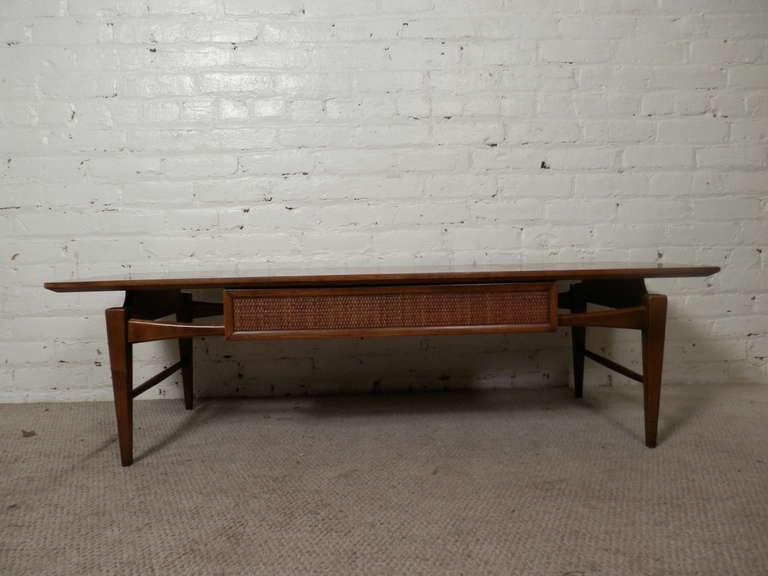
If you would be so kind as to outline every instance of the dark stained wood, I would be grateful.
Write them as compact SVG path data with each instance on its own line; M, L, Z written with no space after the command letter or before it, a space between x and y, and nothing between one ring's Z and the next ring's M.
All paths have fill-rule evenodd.
M647 312L646 326L642 331L643 379L645 430L645 442L647 447L652 448L657 445L657 436L664 349L667 306L667 296L658 294L649 294L643 299Z
M570 289L567 291L559 293L557 299L557 305L559 309L572 309L573 298L572 297L572 290ZM573 288L573 286L580 285L581 283L570 286Z
M216 336L224 334L224 326L219 324L198 324L169 321L159 321L139 319L129 319L127 325L128 342L135 343L155 341L167 339L188 338L204 336Z
M587 312L577 312L570 314L562 314L558 316L558 324L561 326L570 326L577 329L580 327L603 327L633 329L641 329L645 324L646 309L642 306L635 307Z
M222 303L193 301L191 302L192 310L192 316L189 320L200 318L223 315L223 307Z
M571 328L572 351L574 384L574 394L576 398L583 398L583 389L586 335L586 327L577 325ZM587 309L587 305L583 289L581 283L571 285L568 294L570 295L568 305L572 312L571 316L577 315L585 313ZM559 316L558 321L562 326L563 316Z
M254 276L179 278L139 278L46 283L46 288L57 291L126 290L125 307L107 309L106 318L121 462L125 467L133 462L133 399L181 368L186 408L193 407L192 337L226 335L232 339L334 337L550 331L559 325L572 328L575 394L579 397L583 394L584 358L590 358L626 376L643 381L645 442L648 447L656 446L664 345L667 302L665 295L647 294L644 278L711 276L720 268L699 266L578 264L557 266L417 268L410 271L322 272ZM300 301L321 293L326 295L387 293L396 295L417 294L434 295L434 302L427 299L402 300L403 306L413 318L413 309L431 311L440 319L440 306L452 306L450 300L439 296L458 288L463 294L546 290L544 319L532 309L543 304L540 295L530 301L493 300L460 313L451 311L444 325L414 322L398 325L387 315L373 313L371 325L355 328L320 330L282 329L238 332L237 322L273 313L277 308L258 309L256 315L237 317L232 305L233 297L256 298L278 293ZM585 349L586 327L632 328L642 330L643 375ZM180 361L132 390L132 343L178 338ZM194 302L184 290L208 288L223 290L224 303ZM485 304L507 310L506 306L515 306L515 321L495 326ZM223 323L195 324L194 318L223 314ZM555 281L579 282L558 298ZM589 303L607 306L614 310L586 312ZM330 307L339 318L350 310ZM571 313L557 315L557 303ZM175 313L177 322L159 319ZM487 324L479 325L474 312ZM314 313L309 307L303 313Z
M133 404L132 381L132 347L127 338L127 316L125 308L111 308L106 310L106 322L114 397L121 462L123 466L130 466L133 461Z
M143 382L143 383L132 390L132 395L134 398L147 391L167 378L181 368L182 368L182 362L180 361L165 369L159 373Z
M179 338L179 349L182 378L185 406L187 410L193 409L193 338ZM191 295L187 293L179 294L176 317L178 322L183 323L188 323L192 321L194 316L194 309Z
M597 305L618 308L642 305L642 297L647 294L644 278L620 278L614 279L584 280L581 284L581 289L586 302Z
M642 383L644 380L644 376L603 356L586 349L584 352L585 356L602 365L634 380Z
M529 264L517 266L499 265L439 267L419 267L396 269L323 270L277 271L253 275L231 276L200 276L190 275L179 278L166 278L134 276L126 278L79 280L45 283L47 289L60 292L112 291L146 289L153 290L170 290L216 288L253 288L308 287L471 283L529 281L559 281L597 279L635 279L709 276L719 271L719 267L624 263L574 263L570 264Z
M125 304L124 307L130 310L130 316L133 318L139 318L152 319L159 318L176 313L178 305L178 291L147 289L131 289L126 292Z

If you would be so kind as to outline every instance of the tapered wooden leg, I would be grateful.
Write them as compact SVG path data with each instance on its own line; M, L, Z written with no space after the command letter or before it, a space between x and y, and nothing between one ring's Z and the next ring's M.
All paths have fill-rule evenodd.
M643 303L646 308L646 325L642 332L644 409L645 423L645 441L647 447L652 448L656 446L657 436L663 361L667 305L667 297L663 295L650 294L643 297Z
M583 396L583 386L586 334L586 328L574 326L571 329L573 363L574 381L574 391L575 397L580 398ZM581 284L571 285L571 303L570 308L572 313L581 313L586 312L587 307Z
M130 466L133 461L133 402L132 379L132 347L127 338L127 316L125 308L111 308L106 310L106 322L114 397L121 462L123 466Z
M184 395L185 408L189 410L193 409L194 404L193 395L193 338L179 338L179 348L180 358L182 365L181 369ZM181 294L179 304L177 315L177 320L181 322L188 322L192 320L192 307L190 294Z

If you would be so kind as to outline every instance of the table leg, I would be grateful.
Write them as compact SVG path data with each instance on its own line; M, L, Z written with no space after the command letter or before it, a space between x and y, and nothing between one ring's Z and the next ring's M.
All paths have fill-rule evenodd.
M193 391L193 338L179 338L179 349L181 364L182 362L181 370L183 386L185 408L189 410L193 409L194 402ZM180 293L179 307L177 313L177 320L180 322L191 322L193 318L192 307L192 299L190 294Z
M132 344L128 342L127 333L127 323L128 317L125 308L111 308L106 310L106 320L111 369L121 462L123 466L130 466L133 460L133 401L132 378Z
M656 447L661 387L667 306L667 297L659 294L649 294L643 297L643 304L646 309L646 325L642 332L643 372L644 411L645 417L645 442L647 447L651 448Z
M583 384L585 355L586 333L586 327L580 326L571 326L571 333L574 377L574 393L576 398L581 398L583 395ZM570 308L572 313L581 313L586 312L587 308L583 287L579 284L573 284L570 289Z

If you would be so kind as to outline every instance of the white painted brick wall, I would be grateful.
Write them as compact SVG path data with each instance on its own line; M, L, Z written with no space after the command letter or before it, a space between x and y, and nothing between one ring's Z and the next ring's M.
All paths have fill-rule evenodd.
M671 295L666 379L679 382L766 380L768 367L768 3L763 0L46 0L2 0L0 14L0 401L107 399L110 395L102 310L121 301L117 294L54 294L41 289L45 280L144 272L160 274L215 269L231 272L287 267L642 259L720 265L724 272L711 279L654 280L649 287ZM203 394L269 394L474 386L563 385L569 378L568 334L554 336L482 336L223 345L215 339L198 342L198 390ZM638 335L593 331L591 344L639 368ZM174 360L174 346L164 343L137 347L137 379ZM591 365L590 382L603 384L616 377ZM178 396L178 382L170 381L151 395Z

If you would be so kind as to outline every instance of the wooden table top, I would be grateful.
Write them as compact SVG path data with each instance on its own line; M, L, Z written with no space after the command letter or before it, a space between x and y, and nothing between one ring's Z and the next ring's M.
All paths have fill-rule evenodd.
M394 268L357 268L280 270L256 271L233 276L223 273L186 274L180 277L143 275L134 274L123 277L101 278L48 282L44 285L47 289L58 292L203 289L210 288L256 288L425 284L589 280L695 277L709 276L719 271L720 267L645 263L588 263L455 266L406 266Z

